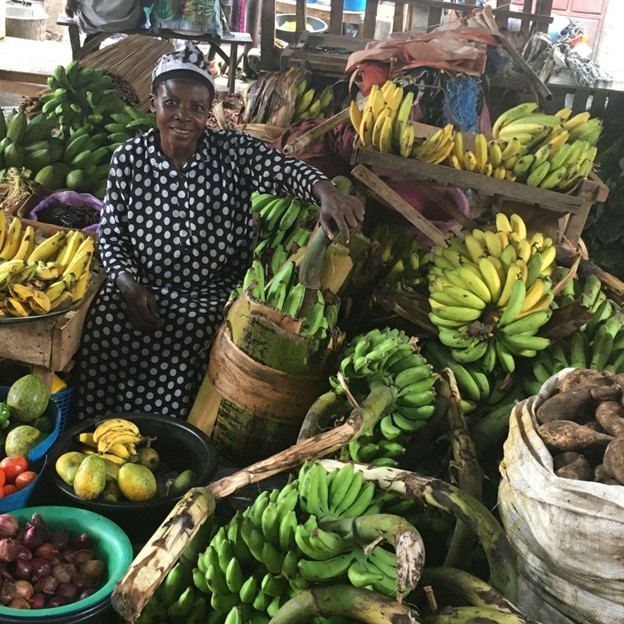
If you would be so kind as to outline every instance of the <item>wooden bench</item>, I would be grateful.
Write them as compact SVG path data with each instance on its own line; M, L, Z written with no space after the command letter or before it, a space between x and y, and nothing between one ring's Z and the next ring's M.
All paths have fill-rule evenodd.
M210 44L210 57L216 52L228 65L228 93L233 94L235 89L236 69L239 61L238 50L238 45L252 45L252 39L250 33L229 32L220 36L205 34L186 34L163 29L156 32L144 29L134 29L115 32L100 32L88 36L84 43L81 42L79 27L76 20L61 13L57 20L57 25L67 27L72 51L72 59L79 60L92 51L97 50L103 41L116 34L132 35L136 34L155 38L192 40L197 42ZM226 43L229 47L228 55L221 46Z

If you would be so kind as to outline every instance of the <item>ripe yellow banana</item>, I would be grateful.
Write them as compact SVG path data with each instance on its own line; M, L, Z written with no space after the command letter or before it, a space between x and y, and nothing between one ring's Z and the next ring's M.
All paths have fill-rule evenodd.
M527 238L527 230L526 225L524 221L521 216L516 213L514 213L510 216L509 220L511 231L517 235L520 240Z
M502 161L502 150L500 145L498 141L492 140L488 143L488 156L494 170L501 165Z
M362 122L362 118L363 114L356 100L352 100L350 104L350 118L353 128L357 131L359 131Z
M23 229L21 220L14 216L9 226L2 249L0 251L0 261L13 259L20 246L22 235L22 231Z
M87 269L81 274L72 290L72 300L74 303L82 299L85 295L89 285L91 276L91 271Z
M369 94L369 104L372 108L374 117L376 122L380 114L381 114L385 107L384 95L378 85L373 85Z
M399 147L399 152L401 156L406 158L410 157L415 137L413 125L409 124L404 127L404 128L400 138Z
M385 107L375 119L375 123L373 128L372 139L372 145L377 149L381 151L380 142L381 135L384 124L386 119L390 117L391 112L389 108Z
M465 150L463 159L465 171L473 172L478 171L478 166L476 158L474 153L470 150Z
M484 169L488 160L488 143L486 137L482 133L478 133L475 137L475 156L479 170L483 172Z
M25 260L29 257L33 250L35 246L35 231L32 225L28 225L24 231L22 237L19 248L16 253L13 257L13 259L20 259Z
M395 144L400 145L403 135L405 129L409 124L414 98L414 93L410 91L406 94L401 103L398 111L395 123L394 135L393 137ZM413 134L413 127L412 129L412 136Z
M59 231L47 238L38 245L37 245L28 258L28 261L36 263L39 261L46 261L54 256L61 248L66 236L64 231Z
M360 139L364 147L372 145L373 130L375 123L375 118L373 112L372 106L368 105L365 110L362 117L362 122L359 131Z
M93 434L93 440L97 443L101 436L111 429L119 429L133 433L136 435L140 435L140 430L136 424L126 419L118 418L111 418L104 421L97 426Z
M7 233L8 226L7 219L7 214L5 210L0 210L0 251L4 244Z

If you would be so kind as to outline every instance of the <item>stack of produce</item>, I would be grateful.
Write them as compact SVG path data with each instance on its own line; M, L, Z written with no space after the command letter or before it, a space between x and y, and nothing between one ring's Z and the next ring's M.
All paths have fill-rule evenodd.
M14 382L9 388L5 402L0 403L0 456L17 456L27 459L30 451L41 442L53 430L55 425L45 413L50 399L50 394L44 383L36 376L32 374L27 374Z
M348 449L350 458L355 461L387 466L398 466L414 433L423 427L435 410L435 377L430 366L420 353L415 343L403 331L388 328L372 330L353 339L345 350L336 376L329 378L335 393L343 399L342 412L346 412L350 407L346 389L357 403L362 402L373 389L383 386L392 389L395 399L383 413L372 431L365 432L350 443Z
M0 317L12 316L21 317L46 314L52 311L65 309L80 301L86 293L91 279L91 264L95 248L93 239L76 230L67 233L60 231L37 243L36 232L31 225L24 227L19 217L13 217L9 225L6 212L0 210Z
M179 473L171 471L162 466L159 453L152 445L153 439L142 435L137 424L122 418L111 418L100 423L93 432L78 433L77 450L66 452L59 456L54 467L57 474L74 492L77 496L85 500L100 500L106 502L131 501L147 501L159 496L178 495L194 485L198 476L190 469Z
M308 85L306 78L302 78L297 85L297 95L292 120L294 122L304 119L316 119L325 117L331 114L331 110L334 100L333 89L329 86L319 91L313 87Z
M72 190L90 192L99 197L103 197L112 151L125 140L156 124L154 116L124 103L112 87L112 79L99 69L81 68L75 60L66 67L58 66L48 80L50 91L41 95L42 112L29 120L24 112L14 111L7 120L0 114L0 170L13 168L26 170L22 174L47 188L54 189L68 188Z
M463 239L453 238L449 240L450 247L435 247L432 251L432 264L429 281L431 313L428 317L438 329L440 342L452 349L452 356L460 363L480 362L484 371L490 373L498 362L507 373L512 373L516 366L516 358L531 358L549 345L549 340L538 335L540 328L551 318L553 295L550 276L554 271L556 250L551 240L536 232L529 240L523 219L514 213L509 220L503 213L497 213L495 231L474 230Z
M0 514L0 542L2 549L3 574L0 580L0 605L18 610L45 609L60 607L74 603L92 595L103 585L107 576L105 563L96 558L89 534L72 535L68 530L53 530L48 527L42 515L33 512L31 519L22 526L11 514Z
M621 377L579 368L562 377L557 388L558 392L542 402L536 412L536 417L539 424L536 430L552 454L555 472L559 477L589 481L619 486L624 485L624 413Z
M433 164L440 164L505 180L522 182L530 186L566 192L592 172L597 152L596 146L602 130L600 119L590 117L587 111L572 116L571 108L565 108L552 115L537 112L537 103L525 103L509 109L499 116L493 126L491 140L481 133L474 135L474 146L466 147L462 132L455 132L452 123L436 130L427 138L415 136L414 126L409 122L415 94L403 88L388 80L382 87L373 86L362 110L354 99L350 106L350 118L363 146L372 146L383 153L394 154Z
M596 144L603 129L599 119L590 117L588 112L579 113L573 116L570 108L565 108L552 115L537 113L537 103L525 103L508 110L497 118L492 129L492 139L488 140L481 132L474 136L474 150L464 148L464 136L457 132L454 137L454 146L448 163L455 168L513 181L518 181L534 187L564 191L573 187L578 181L591 173L597 152Z
M321 623L350 621L366 611L374 622L387 617L390 606L405 600L429 612L421 589L422 583L434 585L443 618L457 609L462 618L479 617L492 622L514 614L517 624L529 622L497 591L511 593L512 563L503 531L486 509L454 487L437 480L417 477L423 481L412 489L400 480L411 473L382 473L380 468L371 469L366 477L351 464L339 464L329 472L318 462L307 462L300 471L297 479L280 490L263 491L246 510L237 512L227 524L217 529L204 548L193 542L160 585L137 621L141 624L149 623L222 621L231 624L265 624L273 618L280 622L299 621L305 615ZM492 568L493 587L466 572L445 568L425 568L425 545L417 527L383 508L387 499L389 508L415 508L417 499L467 521L479 534ZM411 494L400 496L377 487L375 482L407 486ZM446 608L451 592L458 607ZM386 605L385 616L375 611L374 606ZM311 610L315 600L320 608Z

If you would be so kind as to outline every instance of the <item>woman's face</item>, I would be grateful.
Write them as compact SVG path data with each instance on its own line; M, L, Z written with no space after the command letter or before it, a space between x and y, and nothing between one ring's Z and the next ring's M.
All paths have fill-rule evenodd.
M151 98L151 109L155 114L157 127L160 133L162 148L170 157L174 154L185 153L193 153L196 149L199 137L205 129L212 102L212 92L205 86L198 81L186 78L173 78L164 81L157 86L156 93Z

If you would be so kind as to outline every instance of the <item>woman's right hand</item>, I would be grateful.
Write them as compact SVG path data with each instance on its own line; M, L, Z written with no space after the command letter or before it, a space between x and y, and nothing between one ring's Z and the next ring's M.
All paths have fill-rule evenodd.
M158 308L155 297L149 290L142 286L128 273L121 273L116 280L116 284L125 300L127 307L127 315L132 325L135 329L147 331L154 331L158 329L162 326L163 322L158 312Z

